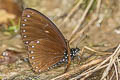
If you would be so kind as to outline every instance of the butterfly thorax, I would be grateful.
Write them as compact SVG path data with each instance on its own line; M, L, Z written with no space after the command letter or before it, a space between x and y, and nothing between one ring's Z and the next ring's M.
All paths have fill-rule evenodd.
M71 59L72 61L80 49L78 48L71 48L70 50L71 54L70 52ZM64 52L64 56L62 60L62 61L67 63L68 61L68 55L67 51Z

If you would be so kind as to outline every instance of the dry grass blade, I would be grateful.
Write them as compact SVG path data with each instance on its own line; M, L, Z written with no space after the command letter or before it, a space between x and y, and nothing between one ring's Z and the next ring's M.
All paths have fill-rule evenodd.
M120 61L117 57L118 69L118 74L120 74Z
M83 34L83 31L84 33L86 29L87 30L98 18L100 10L101 4L101 0L98 0L97 5L96 14L95 15L97 16L93 16L92 20L79 32L75 34L77 35L72 34L72 36L70 38L70 44L72 44L72 42L73 42L79 37ZM81 17L80 22L77 26L75 30L74 29L73 33L77 32L77 31L79 27L80 25L81 27L82 21L84 18L82 19ZM84 15L83 17L85 17ZM92 1L91 2L92 4ZM87 9L86 8L86 10L87 10ZM75 37L72 37L73 36Z
M110 71L112 66L113 66L115 61L116 61L118 56L119 56L120 52L120 43L119 45L113 54L109 57L110 61L109 64L105 70L102 76L101 80L104 80L107 76L109 72Z
M94 17L82 30L80 32L76 33L76 34L73 39L71 35L70 41L70 45L71 44L79 37L83 34L83 31L84 33L86 29L87 30L89 26L93 24L93 23L97 18L98 17Z
M72 32L72 34L69 39L70 40L71 40L78 30L85 19L85 17L86 17L88 12L92 5L94 1L95 0L90 0L89 4L83 14L80 20L79 21L78 25L76 27Z
M116 63L114 61L114 65L116 74L116 80L118 80L119 75L118 77L118 71Z
M82 76L86 76L83 79L87 78L88 75L90 75L92 73L103 68L108 67L109 66L109 63L108 64L104 64L107 62L111 59L111 57L115 57L116 55L114 52L112 55L107 58L105 60L96 67L94 69L92 67L91 70L89 70L86 72L86 71L82 73L80 75L70 80L78 79L81 78ZM116 72L118 74L118 71L116 66ZM118 75L116 76L118 78ZM118 49L116 49L118 51ZM116 51L115 51L116 52ZM92 69L93 69L93 70Z
M111 80L113 80L114 74L115 76L115 71L114 71L110 79Z
M88 71L86 72L85 70L83 73L80 74L81 74L69 80L74 80L74 79L78 79L82 77L85 76L84 78L81 79L84 79L90 76L90 75L92 75L92 73L93 73L101 69L105 68L106 67L108 66L108 64L102 66L98 68L94 68L94 69L90 68L91 70ZM89 75L89 76L88 75Z
M90 62L84 65L76 67L75 69L65 73L66 74L63 74L55 78L51 79L52 80L63 80L68 78L75 74L79 73L84 70L87 69L87 68L97 64L104 60L105 59L97 59L95 60Z
M88 74L84 76L86 77L84 77L79 80L86 80L86 78L87 78L91 75L93 74L91 73ZM74 79L72 79L70 80L74 80ZM75 80L78 80L76 78Z
M69 20L69 19L73 14L79 7L83 1L84 0L79 0L79 2L74 6L66 17L63 21L61 25L60 26L61 28L63 24Z
M96 11L97 15L99 14L101 5L102 0L98 0L97 7Z
M81 52L81 53L77 55L82 55L85 49L91 51L95 53L95 55L99 55L100 56L105 55L109 55L113 53L107 52L103 52L97 51L89 47L85 46L84 47Z

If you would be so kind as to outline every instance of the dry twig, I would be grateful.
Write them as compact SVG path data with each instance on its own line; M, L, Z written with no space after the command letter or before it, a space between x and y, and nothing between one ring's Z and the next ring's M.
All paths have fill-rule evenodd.
M117 59L120 54L120 43L119 46L117 48L114 53L111 56L107 58L107 61L109 61L109 64L105 70L102 76L101 80L104 80L107 76L110 70L110 71L112 66L114 65L114 62L116 62ZM109 60L110 60L110 61ZM118 74L118 73L117 74Z
M113 73L110 79L111 80L113 80L114 74L115 76L115 71L113 71Z
M83 1L84 0L79 0L79 2L74 6L66 17L63 21L61 25L60 26L61 28L63 24L69 20L69 19L73 14L79 7Z
M102 61L104 60L102 59L97 59L93 61L92 61L87 64L80 66L79 66L73 70L70 71L65 73L66 74L63 74L55 78L51 79L52 80L61 80L66 79L77 73L79 73L84 70L87 69L87 68L97 64L101 62Z
M81 73L81 74L71 79L72 80L76 79L80 79L82 76L83 78L82 79L84 79L90 76L90 73L92 76L93 73L97 71L106 67L107 66L109 65L108 64L101 66L102 67L92 69L91 67L88 71L85 71ZM94 67L96 67L95 65ZM85 77L83 77L84 75ZM86 76L86 75L87 75L88 76Z
M89 70L87 70L76 77L74 77L73 79L70 80L78 79L81 78L82 76L85 76L85 77L83 77L82 79L84 79L91 75L91 73L95 72L94 72L103 68L107 67L106 70L104 71L103 76L102 76L103 78L101 78L101 80L104 80L105 77L108 75L110 69L111 70L112 65L114 65L115 66L116 80L118 80L119 79L119 75L118 74L120 73L118 71L117 65L114 65L114 64L116 61L114 61L118 59L118 56L120 51L120 44L116 50L112 55L105 59L103 62L101 63L97 67L95 67L96 68L92 67ZM112 75L110 79L112 79L112 77L115 76L112 74L113 76ZM110 60L110 62L109 63L107 63ZM108 71L106 72L106 71ZM106 64L107 63L107 64ZM93 69L94 68L94 69ZM92 69L93 69L93 70Z
M86 17L88 12L92 5L94 1L95 0L90 0L90 2L83 14L80 20L79 21L78 25L76 27L73 31L71 36L70 37L69 39L70 41L79 29L85 19L85 17Z
M118 80L119 75L118 77L118 71L116 63L114 61L114 65L116 74L116 80Z
M74 31L73 31L74 34L72 34L71 38L70 36L70 44L73 42L85 32L85 30L86 30L98 19L101 5L101 0L98 0L97 7L96 11L95 16L93 16L92 20L79 32L77 33L75 32L77 32L78 29L81 25L84 20L83 19L85 18L84 15L82 20L82 18L80 19L80 23L79 23ZM76 34L75 36L74 33L75 34L76 33ZM72 37L74 36L74 38ZM92 4L92 1L91 2ZM86 10L87 12L87 9Z
M100 56L105 55L109 55L113 53L107 52L103 52L97 51L89 47L85 46L84 46L80 53L81 54L77 54L80 56L83 55L84 50L86 49L95 53L95 55L99 55Z

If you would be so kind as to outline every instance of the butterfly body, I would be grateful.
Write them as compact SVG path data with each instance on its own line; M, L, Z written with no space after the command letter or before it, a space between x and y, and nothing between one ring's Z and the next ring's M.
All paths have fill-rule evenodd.
M32 67L35 72L40 72L44 71L48 69L52 66L57 64L61 64L59 63L62 59L63 62L68 61L66 62L70 63L70 61L73 57L79 50L77 49L78 48L69 50L69 45L62 34L53 22L41 13L33 9L29 8L28 8L23 11L21 21L21 26L20 28L22 39L27 48L28 52L28 55L30 63ZM68 54L68 58L67 56ZM75 51L77 52L74 52Z

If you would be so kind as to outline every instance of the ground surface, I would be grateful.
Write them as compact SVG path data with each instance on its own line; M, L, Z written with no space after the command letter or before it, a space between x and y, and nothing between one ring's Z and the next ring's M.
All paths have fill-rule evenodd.
M87 46L99 51L104 51L108 49L112 48L116 46L120 43L120 4L119 6L120 0L110 0L112 1L106 0L104 1L102 0L100 11L99 19L94 22L94 24L92 24L82 36L77 38L77 40L72 43L71 46L72 47L76 47L82 48L85 46ZM82 4L79 8L73 15L66 23L64 26L60 27L59 27L62 23L63 20L69 12L75 5L78 1L79 0L24 0L24 6L26 7L30 7L38 10L48 16L58 27L61 31L67 40L71 34L71 33L79 22L87 4L86 5L84 1ZM58 67L47 72L45 72L39 75L38 74L34 74L29 65L29 63L24 61L25 60L20 60L18 59L17 61L11 64L1 64L0 67L0 78L3 79L24 80L22 79L31 80L38 80L36 79L44 80L49 80L63 73L65 68L64 66L60 67ZM25 50L19 32L14 36L1 30L0 33L0 53L9 48L14 50L21 51ZM97 4L93 4L93 8L91 9L82 26L83 28L91 19L91 17L95 15L95 5ZM77 61L75 61L73 66L73 62L70 69L74 69L77 64ZM25 52L21 52L22 56L27 57L27 53ZM87 36L82 40L81 40L83 36ZM87 56L89 55L84 55L83 58Z

